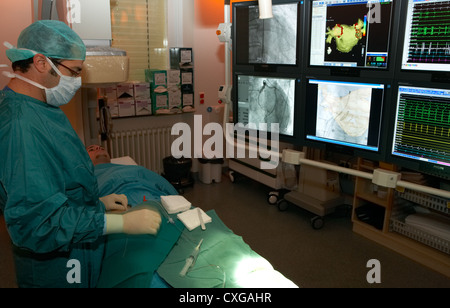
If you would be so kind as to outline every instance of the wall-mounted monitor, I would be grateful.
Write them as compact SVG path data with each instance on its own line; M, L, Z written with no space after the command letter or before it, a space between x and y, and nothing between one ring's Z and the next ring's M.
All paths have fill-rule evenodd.
M235 91L234 108L234 124L240 124L258 131L262 130L271 133L272 124L277 124L279 131L279 138L281 141L292 142L298 139L298 134L299 120L298 115L299 107L297 101L299 100L300 78L294 77L264 76L260 75L236 74L234 90Z
M386 101L388 85L378 82L376 83L322 79L307 79L306 84L304 129L305 145L336 152L373 159L384 160L385 151L384 124L387 120L384 116L386 108Z
M273 9L273 18L267 19L259 19L259 7L257 1L233 3L233 55L234 65L243 66L249 66L256 70L268 71L280 71L280 67L297 67L300 63L300 50L301 2L292 0L273 0L272 11Z
M308 19L308 68L313 69L327 68L328 75L360 75L362 70L380 71L384 72L393 71L392 64L395 58L395 51L393 37L397 35L394 20L394 0L311 0Z
M450 86L447 89L441 88L405 85L399 85L396 98L396 108L394 113L395 117L391 125L393 128L389 159L393 163L406 168L448 179L450 179Z
M406 20L404 42L404 46L402 56L401 68L405 70L445 71L450 71L450 0L409 0L406 10Z

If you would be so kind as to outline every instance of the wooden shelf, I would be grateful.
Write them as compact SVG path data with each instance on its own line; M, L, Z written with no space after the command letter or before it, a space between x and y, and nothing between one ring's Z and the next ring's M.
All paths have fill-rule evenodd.
M394 195L394 190L378 187L369 180L364 178L356 177L355 182L355 189L353 205L352 220L355 224L361 222L362 224L372 228L377 231L385 233L388 232L389 224L389 219L393 203ZM367 204L373 204L384 208L384 215L382 218L382 228L380 230L364 222L360 221L355 210L361 206L365 206ZM374 162L359 158L358 161L358 165L357 169L361 171L372 171L378 168L382 168L391 170L395 169L392 165L380 164L378 162Z
M353 231L358 234L376 242L398 253L423 265L450 278L450 256L446 254L399 234L391 232L384 233L369 225L359 222L353 222Z
M388 207L389 203L389 202L385 197L383 198L379 197L377 193L376 192L372 192L362 191L356 193L357 197L378 205L382 206L383 207Z
M370 180L356 177L355 182L355 192L353 202L352 219L354 232L374 241L442 274L450 278L450 255L403 235L389 230L390 220L395 198L394 193L394 189L384 189L379 193L378 188L373 185ZM362 221L357 217L356 211L359 207L370 204L384 208L383 226L381 230L367 223ZM397 168L393 165L383 163L373 162L359 158L358 161L358 170L371 172L377 168L381 168L393 171Z

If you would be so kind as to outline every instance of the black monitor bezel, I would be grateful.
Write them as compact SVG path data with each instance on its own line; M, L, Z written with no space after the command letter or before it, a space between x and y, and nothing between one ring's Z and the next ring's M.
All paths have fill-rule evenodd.
M406 29L407 17L408 13L407 11L409 4L409 0L403 0L403 5L400 16L401 20L399 31L398 43L397 66L396 71L396 75L399 80L409 80L413 82L433 82L445 86L445 84L450 83L450 64L448 64L449 70L447 71L426 70L412 69L405 69L402 67L403 59L403 53L405 46Z
M389 46L389 54L391 55L386 69L367 67L334 67L323 65L310 65L311 57L310 51L311 49L311 38L312 16L313 2L318 0L307 0L305 3L305 18L304 35L305 57L303 70L306 74L339 77L346 77L350 78L354 77L373 78L393 78L396 71L396 67L398 48L398 33L400 20L401 2L400 0L393 0L392 4L390 37Z
M268 64L246 63L237 63L236 56L239 51L237 47L241 45L237 41L237 30L238 26L236 24L235 18L238 9L254 6L258 6L258 1L233 2L232 7L232 52L233 56L232 63L234 70L240 70L264 73L289 73L298 72L301 68L303 64L303 39L302 28L304 24L303 20L304 18L303 0L271 0L273 1L272 5L294 4L298 4L297 21L297 41L296 64Z
M292 136L279 133L279 141L293 144L297 145L301 145L301 132L302 126L300 113L303 108L300 106L302 94L301 92L302 88L301 83L302 85L303 76L296 74L286 74L272 73L250 72L235 72L233 75L233 81L234 85L232 93L233 101L233 124L235 125L239 122L238 115L239 111L238 102L239 91L238 80L239 76L251 76L258 77L275 78L292 79L296 80L295 88L294 107L294 113L293 117L294 121L294 128ZM272 140L272 134L269 132L267 132L267 139ZM247 139L249 134L246 130L246 137ZM258 135L259 137L259 131L257 130Z
M406 157L392 154L394 139L394 132L396 124L398 100L399 88L401 86L415 87L450 90L450 84L445 85L427 81L398 80L394 85L392 91L392 100L391 109L389 112L389 134L387 140L386 162L391 163L399 167L445 179L450 179L450 166L442 166L429 162Z
M300 105L304 108L301 113L303 117L302 122L303 122L302 137L302 144L305 146L322 150L329 152L339 153L351 156L380 161L385 161L386 159L388 128L389 118L387 114L391 109L391 90L392 80L388 80L375 78L362 80L358 78L354 78L338 76L331 77L326 75L316 75L314 76L308 75L304 80L302 92L304 95L305 102ZM315 140L307 138L308 132L309 131L307 127L310 123L311 119L308 117L310 108L317 108L317 105L310 102L310 98L308 86L310 80L319 80L357 83L380 84L385 84L383 99L383 105L380 111L381 120L380 121L378 150L375 151L358 147L354 147L350 145L337 144L332 142L328 142L324 140Z

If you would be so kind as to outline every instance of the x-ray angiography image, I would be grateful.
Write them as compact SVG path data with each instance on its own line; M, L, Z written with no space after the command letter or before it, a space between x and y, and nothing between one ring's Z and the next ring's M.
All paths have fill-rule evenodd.
M361 87L326 84L319 84L318 99L317 122L317 136L325 138L364 145L368 145L368 133L371 104L372 89L369 87Z
M293 136L294 130L294 119L295 79L275 78L248 76L239 76L238 87L238 106L239 110L238 117L239 122L244 124L253 123L259 128L260 123L266 123L269 130L272 123L279 123L279 134Z
M283 5L277 5L273 6L273 18L269 19L259 19L259 13L257 7L253 10L249 10L249 63L277 64L296 65L297 39L297 11L298 9L296 4L285 4Z

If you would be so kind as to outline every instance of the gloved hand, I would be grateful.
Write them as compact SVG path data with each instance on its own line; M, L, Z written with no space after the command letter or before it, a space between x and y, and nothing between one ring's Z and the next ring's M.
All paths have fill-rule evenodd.
M111 194L106 196L99 198L100 200L104 205L106 209L106 211L117 210L121 211L125 211L127 210L128 202L126 195L122 194L121 195L115 194Z
M139 208L135 208L123 214L106 214L106 234L118 233L135 234L149 234L156 235L161 225L161 217L158 211L149 207L141 207Z
M123 215L123 232L127 234L157 234L159 230L161 223L161 217L159 212L153 209L149 208L138 209L129 211Z

